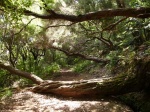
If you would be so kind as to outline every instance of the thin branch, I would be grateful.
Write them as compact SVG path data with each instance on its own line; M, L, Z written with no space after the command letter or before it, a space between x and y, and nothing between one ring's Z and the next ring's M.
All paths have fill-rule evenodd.
M89 38L91 39L88 39L81 43L82 47L83 46L87 45L85 44L92 41L93 40L95 39L93 38Z
M103 38L103 33L102 31L100 38L102 40L106 42L104 43L108 43L109 47L112 48L113 48L113 44L110 40Z
M114 23L113 23L110 25L104 28L102 31L107 31L108 29L108 31L112 30L120 23L128 18L129 17L125 17L120 20Z
M58 47L53 46L49 46L50 49L54 49L60 51L64 53L68 56L74 56L79 57L84 59L89 60L100 63L106 64L106 63L110 61L106 59L102 59L100 58L87 56L80 53L74 53L70 52Z
M20 34L31 22L35 19L37 18L32 18L25 26L20 29L17 33L13 34L13 36Z
M96 33L100 34L100 37L92 37L93 39L97 39L104 43L105 45L107 45L109 48L112 48L113 45L111 41L104 38L103 38L103 31L99 31L99 32L93 32L92 34L87 34L93 36ZM89 31L92 32L92 30L85 28L85 26L80 23L79 24L85 31ZM98 27L96 27L98 31L99 30ZM101 33L100 33L101 32Z
M46 30L52 27L58 27L67 26L65 27L72 26L74 24L76 24L76 22L73 22L73 23L65 25L51 25L45 28L45 27L38 25L36 26L43 28L45 30Z
M128 18L129 17L125 17L120 20L106 27L100 31L98 27L96 27L97 31L98 29L100 33L101 31L100 37L92 37L95 38L101 41L108 46L108 47L113 48L113 44L110 40L103 38L103 31L107 31L108 30L109 31L113 29L114 29L114 27L118 25L120 23ZM79 25L86 31L90 31L90 32L93 30L88 29L83 25L80 23Z
M82 27L80 28L82 28L86 31L88 31L92 32L92 30L90 29L88 29L81 23L78 24Z
M113 43L109 40L104 38L103 36L103 32L101 32L100 37L92 37L99 40L109 47L110 48L112 49L113 47Z

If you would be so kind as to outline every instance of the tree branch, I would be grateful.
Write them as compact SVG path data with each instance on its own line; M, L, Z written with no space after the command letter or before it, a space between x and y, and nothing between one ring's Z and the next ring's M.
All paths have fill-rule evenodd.
M74 22L79 22L93 20L97 20L103 18L111 17L120 16L130 17L139 18L149 18L150 16L150 8L128 8L122 9L123 8L119 9L111 9L105 10L94 12L88 13L83 15L75 16L77 15L72 15L60 14L53 11L55 13L51 13L47 15L45 15L39 14L28 10L24 10L24 14L28 16L34 16L38 18L45 19L53 20L60 19L69 21ZM144 16L145 15L147 16Z
M60 51L64 53L68 56L74 56L79 57L84 59L89 60L100 63L102 63L106 64L109 60L105 59L102 59L100 58L87 56L80 53L72 53L60 48L53 46L48 47L59 51Z
M37 18L32 18L25 26L20 29L17 33L13 34L13 36L16 35L20 34L31 22L35 19Z
M75 25L75 22L70 24L66 24L62 25L64 24L60 25L52 25L45 27L38 25L37 26L44 29L45 30L46 30L53 27L58 27L67 26L65 27L69 26L68 27L73 25L74 23Z
M107 31L108 30L109 31L114 29L118 24L127 19L127 17L125 17L120 20L116 22L111 24L103 29L101 30L103 31Z
M24 72L20 70L14 68L9 65L3 64L1 61L0 64L0 68L1 68L5 70L6 70L12 74L13 74L24 77L25 78L32 80L33 82L37 84L41 84L43 81L41 78L33 74L26 72Z

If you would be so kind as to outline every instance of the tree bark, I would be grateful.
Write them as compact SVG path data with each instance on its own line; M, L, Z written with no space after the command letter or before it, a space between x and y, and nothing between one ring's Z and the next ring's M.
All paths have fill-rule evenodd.
M106 80L104 82L100 81L89 81L91 80L80 81L76 82L78 81L48 81L41 84L37 86L35 86L32 90L33 92L42 93L49 93L59 95L61 96L74 97L94 96L104 96L115 95L119 95L135 91L139 91L143 88L139 87L136 88L136 86L140 84L137 82L135 77L133 78L128 78L127 80L125 76L122 76L118 77Z
M4 64L0 62L0 68L4 69L5 70L6 70L12 74L14 74L28 79L32 81L37 84L41 84L43 81L41 78L33 74L26 72L16 69L13 67L12 67L9 65Z
M43 19L53 20L60 19L70 21L75 23L80 22L92 20L97 20L103 18L111 17L122 16L128 17L141 18L149 18L150 16L150 8L148 7L132 8L124 8L124 7L123 3L122 3L120 8L116 9L109 9L93 12L88 13L81 15L74 15L60 14L55 12L55 11L47 9L46 10L48 14L39 14L35 12L25 9L22 9L24 14L28 16L32 16ZM3 0L1 4L0 2L0 6L5 8L6 7L15 11L19 10L21 10L17 8L18 7L12 5L8 5L9 3L3 1L5 0ZM0 8L1 11L4 11L4 9L2 8Z
M32 16L43 19L56 20L60 19L68 21L75 22L75 23L80 22L92 20L98 20L102 18L114 17L119 16L131 17L138 18L149 18L150 16L150 8L146 8L142 7L144 8L125 8L113 9L103 10L95 12L93 12L81 15L75 16L77 15L70 15L60 14L53 11L55 13L50 13L46 15L42 15L28 10L24 10L24 14L28 16Z

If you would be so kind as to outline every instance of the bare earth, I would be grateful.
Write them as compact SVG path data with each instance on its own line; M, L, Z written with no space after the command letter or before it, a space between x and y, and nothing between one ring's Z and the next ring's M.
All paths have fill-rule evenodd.
M112 100L96 99L89 99L91 98L82 99L64 98L52 95L45 95L34 93L28 90L24 89L12 95L12 97L6 100L1 102L0 107L0 112L133 112L130 108L123 104L117 101ZM83 75L73 74L74 73L64 71L60 76L54 79L55 80L75 80L73 79L79 80L91 78L91 76L81 74ZM64 79L64 75L65 73L66 75ZM68 73L67 75L66 73Z

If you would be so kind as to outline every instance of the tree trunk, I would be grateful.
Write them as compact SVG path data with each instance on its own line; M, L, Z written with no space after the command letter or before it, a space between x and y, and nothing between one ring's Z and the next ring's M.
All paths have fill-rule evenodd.
M127 79L125 76L121 76L119 77L118 77L106 80L104 82L102 81L92 81L88 80L82 81L48 81L41 84L33 88L34 93L35 92L42 93L50 93L59 95L63 96L72 97L92 96L96 96L98 95L102 96L113 95L119 95L127 93L134 91L138 91L142 89L140 87L136 88L137 85L139 85L135 78L136 77L131 77Z
M13 67L12 67L9 65L4 64L0 62L0 68L4 69L5 70L6 70L12 74L14 74L28 79L32 81L37 84L41 84L43 81L41 78L33 74L26 72L24 72L20 70L16 69Z
M46 81L37 86L35 86L32 90L32 91L40 93L50 93L59 95L63 96L72 97L93 96L102 96L115 95L119 95L128 93L133 92L137 92L143 90L149 90L150 88L150 83L149 81L150 77L148 76L150 72L150 56L148 59L138 60L136 64L135 71L136 74L122 75L118 76L114 78L109 79L102 81L87 80L83 81Z

